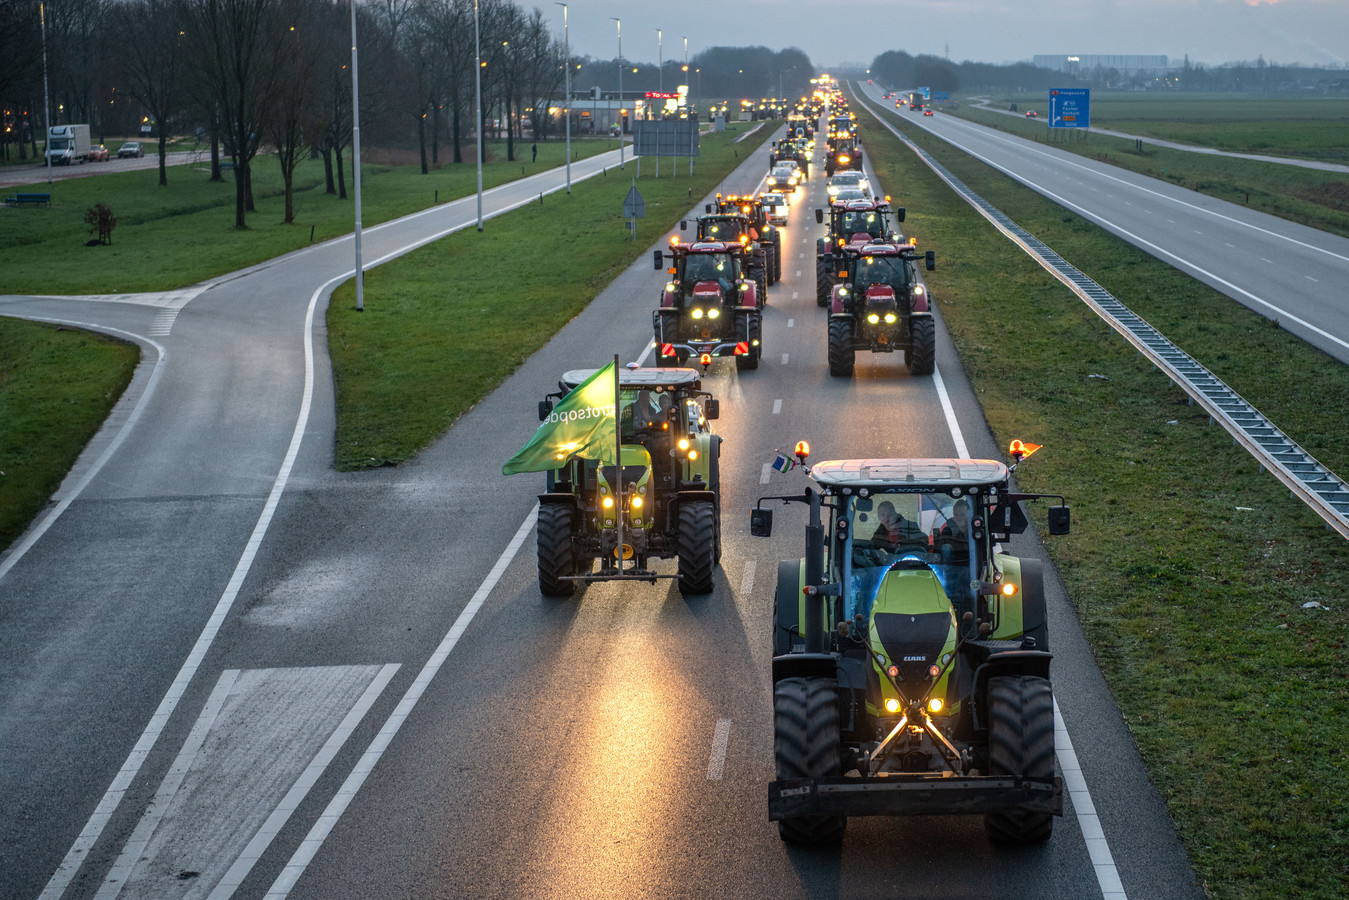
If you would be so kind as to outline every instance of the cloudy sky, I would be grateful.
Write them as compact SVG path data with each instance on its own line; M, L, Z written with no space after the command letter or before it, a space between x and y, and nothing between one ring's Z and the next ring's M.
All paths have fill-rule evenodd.
M1191 60L1210 64L1264 58L1269 62L1349 66L1349 0L960 0L646 0L573 0L568 6L573 54L609 58L616 56L617 26L609 17L621 17L624 56L638 62L656 62L658 50L657 28L662 29L665 59L683 59L685 35L691 56L707 46L761 44L773 49L798 46L820 67L855 61L865 63L889 49L995 63L1029 60L1034 54L1165 54L1179 63L1187 53ZM523 7L538 6L561 30L562 8L539 0L523 0Z

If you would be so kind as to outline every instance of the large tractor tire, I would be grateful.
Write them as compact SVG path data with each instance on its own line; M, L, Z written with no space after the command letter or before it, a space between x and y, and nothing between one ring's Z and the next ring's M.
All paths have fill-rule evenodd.
M1044 578L1041 560L1022 558L1021 563L1021 588L1019 595L1021 600L1024 635L1035 639L1035 650L1049 651L1047 620L1047 608L1044 587Z
M564 504L548 503L540 506L537 524L538 579L541 593L546 596L563 597L573 595L576 583L561 578L577 574L577 559L573 543L572 526L573 508Z
M934 320L929 316L918 316L911 319L910 330L910 348L906 351L905 360L912 374L920 376L932 375L935 368L935 329Z
M738 318L737 331L737 340L749 343L750 347L748 354L735 357L737 371L745 371L757 369L762 350L761 341L761 318L757 311L742 315Z
M1052 689L1048 680L1033 676L1002 676L989 679L989 775L1052 778L1054 774L1054 719ZM1052 835L1053 814L1019 811L988 813L985 818L986 828L990 841L1008 844L1025 844L1043 842Z
M768 283L766 269L761 267L756 272L754 276L757 288L758 309L763 309L767 304L768 295L767 292Z
M817 305L821 307L828 307L831 298L833 283L830 260L817 255L816 269L817 287Z
M714 438L711 444L709 461L709 489L714 493L715 548L714 559L714 564L720 564L722 553L722 542L720 514L720 491L719 466L720 442Z
M834 376L849 377L853 375L855 362L854 333L854 323L850 317L830 318L828 336L828 357L829 373Z
M658 319L659 331L656 336L656 366L674 366L679 364L677 353L670 356L661 355L661 342L674 343L678 341L678 332L679 319L677 310L660 310Z
M765 241L763 245L765 270L767 282L770 287L778 282L777 271L775 264L776 256L776 250L774 246L771 242Z
M785 560L779 562L774 607L773 655L778 657L791 651L793 643L799 643L802 639L800 626L801 574L802 560Z
M713 574L716 564L716 513L713 501L695 500L681 503L679 511L678 554L678 579L680 593L686 595L702 595L711 593L713 586Z
M840 731L836 683L827 678L785 678L776 683L774 691L774 750L777 779L830 777L841 775ZM838 844L843 836L847 821L845 816L801 816L782 819L778 823L781 838L791 844Z
M775 230L773 234L774 258L775 276L776 280L780 281L782 276L782 255L783 257L781 230Z

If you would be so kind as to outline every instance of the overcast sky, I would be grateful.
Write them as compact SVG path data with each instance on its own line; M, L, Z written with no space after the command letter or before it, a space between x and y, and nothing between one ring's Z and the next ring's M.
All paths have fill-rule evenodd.
M761 44L775 50L793 46L803 49L816 65L826 68L845 62L869 63L877 54L890 49L985 62L1029 61L1034 54L1164 54L1179 64L1187 53L1192 61L1214 64L1264 57L1269 62L1349 66L1349 0L960 0L646 0L575 0L568 5L572 53L612 59L617 53L616 16L622 19L623 56L634 61L657 62L658 28L662 28L664 58L683 60L685 35L690 57L708 46ZM557 5L522 0L522 6L537 6L562 30L562 9Z

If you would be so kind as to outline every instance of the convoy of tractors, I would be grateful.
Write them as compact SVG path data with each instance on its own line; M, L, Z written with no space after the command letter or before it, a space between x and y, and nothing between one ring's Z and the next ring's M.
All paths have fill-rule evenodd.
M805 441L773 463L784 474L800 469L810 482L791 493L761 497L751 511L750 535L771 536L774 503L805 506L803 554L778 565L771 638L776 779L768 786L768 810L784 841L807 844L838 843L850 816L981 814L990 840L1010 845L1043 842L1064 805L1054 762L1054 714L1044 580L1039 561L1010 554L1009 540L1029 527L1022 502L1057 499L1047 512L1050 534L1067 534L1070 510L1061 496L1017 492L1012 473L1038 446L1014 441L1007 461L957 458L862 458L811 462ZM722 549L720 438L711 430L720 408L702 380L718 359L733 359L738 374L757 369L763 353L765 307L782 272L783 228L819 150L826 176L863 170L858 122L835 83L821 82L819 91L789 115L785 134L772 145L766 195L720 195L653 256L667 279L653 314L655 367L614 370L608 458L580 439L561 446L540 497L537 533L539 586L545 596L567 596L590 581L674 579L683 594L710 594ZM932 376L935 366L934 300L919 271L935 269L935 255L898 231L906 212L854 175L848 187L864 198L834 197L817 210L816 293L830 376L851 377L857 352L901 353L911 375ZM541 433L569 401L594 380L593 369L566 372L540 405ZM676 557L677 575L659 574L648 560Z

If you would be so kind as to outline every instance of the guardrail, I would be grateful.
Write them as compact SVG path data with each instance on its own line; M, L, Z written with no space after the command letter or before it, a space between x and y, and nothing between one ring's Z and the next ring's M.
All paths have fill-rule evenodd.
M1319 462L1252 405L1111 294L962 183L943 166L872 109L855 93L860 104L920 157L944 181L997 228L1075 294L1104 320L1208 412L1211 421L1222 425L1260 464L1289 488L1291 495L1305 503L1342 536L1349 539L1349 484Z

